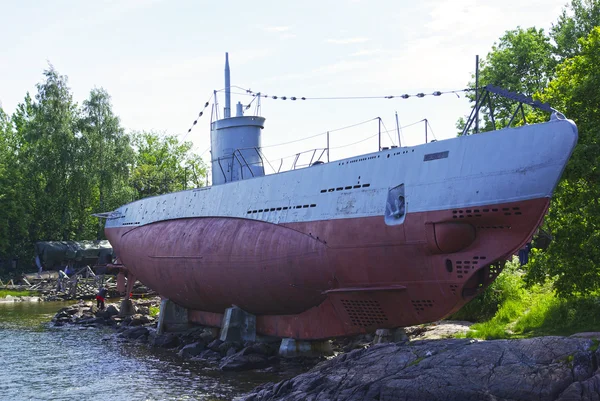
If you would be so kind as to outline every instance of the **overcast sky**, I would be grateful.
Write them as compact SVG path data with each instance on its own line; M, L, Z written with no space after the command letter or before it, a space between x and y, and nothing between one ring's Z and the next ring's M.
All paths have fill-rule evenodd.
M233 84L272 95L292 97L379 96L463 89L473 74L476 54L484 57L503 33L518 26L548 29L557 18L567 0L515 0L493 1L458 0L406 1L348 0L248 1L152 0L66 1L0 0L2 49L0 53L0 100L6 112L12 113L28 91L36 93L35 85L50 61L62 75L67 75L76 102L81 103L93 87L104 87L112 97L114 110L127 130L157 130L193 141L197 152L202 153L209 147L209 112L186 137L186 132L213 90L223 89L224 52L229 52ZM311 100L301 101L262 99L262 115L267 118L262 138L268 158L273 160L327 144L324 136L283 146L270 146L380 117L388 130L394 131L396 110L402 127L426 118L437 140L456 136L455 121L471 111L464 97L448 94L438 97L367 100ZM335 159L377 150L377 136L354 145L342 147L377 134L377 121L331 134L331 157ZM424 142L423 123L402 130L403 145L414 145ZM383 145L398 144L397 134L384 135ZM247 104L252 98L245 96L234 96L232 101ZM218 93L220 107L224 105L224 95Z

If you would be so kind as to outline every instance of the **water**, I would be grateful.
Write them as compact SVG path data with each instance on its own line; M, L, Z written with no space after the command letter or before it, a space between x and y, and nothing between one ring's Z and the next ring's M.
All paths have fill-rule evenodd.
M281 380L283 378L261 373L224 373L214 368L180 360L168 351L155 350L137 343L125 343L118 341L111 329L84 328L73 326L54 327L49 323L53 315L66 304L49 302L45 303L0 303L0 400L7 400L187 400L230 400L264 382Z

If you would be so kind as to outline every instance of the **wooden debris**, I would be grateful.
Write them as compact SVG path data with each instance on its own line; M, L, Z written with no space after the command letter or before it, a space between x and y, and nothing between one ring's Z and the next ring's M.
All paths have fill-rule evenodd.
M37 292L40 296L49 300L60 299L64 300L77 299L93 299L96 295L101 287L105 286L109 291L109 293L118 294L116 281L113 275L96 274L89 266L84 266L69 277L62 271L48 271L41 274L35 273L29 274L21 278L22 284L16 285L12 279L5 285L0 279L0 289L4 289ZM134 293L152 294L153 292L145 287L138 283Z

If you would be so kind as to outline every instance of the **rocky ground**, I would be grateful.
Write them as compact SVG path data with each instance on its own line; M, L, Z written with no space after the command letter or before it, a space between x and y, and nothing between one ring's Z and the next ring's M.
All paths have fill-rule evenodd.
M87 327L113 327L119 341L134 341L152 347L170 349L181 358L216 366L224 371L239 371L253 369L282 373L284 377L293 377L278 383L266 383L241 399L245 401L316 400L428 400L474 400L507 401L517 400L564 401L600 400L600 372L598 368L600 333L585 333L570 337L542 337L534 339L482 341L448 338L467 331L470 322L437 322L433 324L407 328L403 331L387 331L333 341L334 357L283 359L278 356L279 341L247 343L223 342L217 338L218 331L213 328L196 327L182 332L157 335L155 318L149 315L150 306L158 306L160 299L134 301L135 315L120 317L117 305L111 304L103 311L98 311L91 302L82 302L60 310L53 319L55 325L75 324Z
M379 344L363 350L356 350L319 364L310 371L285 381L264 385L245 397L244 401L289 400L362 400L432 400L485 400L494 401L527 400L553 401L600 400L600 372L598 368L598 341L586 338L542 337L532 339L515 340L477 341L465 339L426 340L401 343Z
M157 334L155 317L150 316L150 307L158 307L160 298L134 301L135 314L128 316L120 316L118 305L109 303L104 311L98 310L92 302L82 302L59 310L52 320L54 326L61 326L71 324L87 327L111 327L115 330L117 338L121 341L134 341L151 347L171 350L183 359L211 364L225 371L240 371L258 369L271 372L292 372L297 373L306 371L325 358L308 358L282 359L278 356L280 340L241 343L235 342L224 342L218 339L218 330L213 328L197 327L175 333Z

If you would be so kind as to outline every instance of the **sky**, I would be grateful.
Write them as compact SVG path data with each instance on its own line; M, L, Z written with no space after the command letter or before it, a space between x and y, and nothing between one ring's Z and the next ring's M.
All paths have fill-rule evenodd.
M535 26L548 30L558 17L567 0L521 0L487 1L463 0L333 0L271 1L135 0L55 1L0 0L2 49L0 53L0 101L6 113L12 113L28 91L33 95L49 63L68 78L75 102L82 104L93 87L106 89L111 96L114 111L128 131L153 130L193 142L195 151L210 161L210 111L200 118L190 134L186 132L214 90L223 89L224 52L229 52L232 85L278 97L370 97L458 90L465 88L475 69L475 54L483 58L506 30ZM285 100L261 99L261 115L267 119L262 134L263 150L275 170L289 168L296 153L326 147L326 135L316 135L330 131L330 155L332 160L374 151L378 149L378 116L383 123L382 146L398 145L395 112L401 127L401 146L411 146L425 142L424 123L412 124L427 118L429 140L455 137L457 119L470 113L470 105L463 95L447 94L438 97L346 100ZM234 88L232 103L248 104L253 98ZM221 91L217 95L221 117L225 98ZM334 130L365 121L369 122L346 130ZM311 152L303 154L299 163L306 159Z

